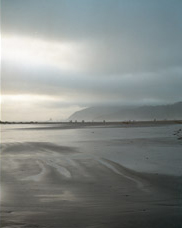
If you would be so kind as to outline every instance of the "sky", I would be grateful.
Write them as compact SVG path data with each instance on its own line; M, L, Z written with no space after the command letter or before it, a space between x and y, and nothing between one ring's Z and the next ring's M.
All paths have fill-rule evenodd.
M14 121L45 121L51 119L55 121L65 120L74 112L91 106L112 105L116 106L127 105L150 105L167 104L182 101L182 0L74 0L1 0L1 120Z

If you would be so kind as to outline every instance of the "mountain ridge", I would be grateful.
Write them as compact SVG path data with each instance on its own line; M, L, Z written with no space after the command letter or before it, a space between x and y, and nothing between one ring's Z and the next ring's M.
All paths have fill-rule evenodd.
M83 121L81 120L88 121L119 121L140 120L165 120L182 119L182 102L178 102L173 104L159 105L155 105L133 106L116 106L110 107L112 106L91 107L78 111L72 114L68 119L70 121Z

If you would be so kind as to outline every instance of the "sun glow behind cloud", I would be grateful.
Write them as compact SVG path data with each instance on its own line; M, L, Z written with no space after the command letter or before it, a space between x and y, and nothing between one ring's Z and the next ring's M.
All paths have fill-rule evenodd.
M38 102L45 101L54 101L58 99L58 98L44 95L35 95L27 94L24 94L20 95L2 95L1 98L1 103L12 102L31 102L29 103L33 102L33 104L36 100ZM62 99L59 97L59 101L64 101L64 99Z
M27 78L28 73L33 71L40 72L46 69L52 70L58 72L60 71L60 78L64 72L66 74L80 72L84 69L85 61L85 54L86 48L85 44L81 42L49 41L34 37L27 37L16 35L3 35L1 40L2 52L2 64L7 63L10 68L16 69L16 65L20 71L25 73L23 77ZM80 110L79 106L72 105L69 107L65 106L70 99L65 95L59 96L40 94L32 94L30 90L29 93L25 94L19 93L21 94L1 94L0 104L2 108L1 119L4 120L16 121L43 120L53 119L64 120L75 111ZM52 75L45 74L45 77L52 77ZM13 78L16 72L11 72ZM14 81L15 85L16 81Z
M12 36L4 35L1 40L2 46L2 59L9 62L23 66L43 66L41 67L47 66L57 68L63 71L79 71L83 67L84 61L83 54L84 56L84 47L81 43L71 42L53 42L39 39L32 37Z

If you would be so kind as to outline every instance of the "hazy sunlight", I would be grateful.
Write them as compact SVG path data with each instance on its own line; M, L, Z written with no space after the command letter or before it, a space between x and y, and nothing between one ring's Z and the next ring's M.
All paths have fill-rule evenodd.
M10 61L16 64L26 65L31 66L50 66L54 67L59 68L64 71L76 71L80 69L82 64L82 58L81 54L83 50L83 46L75 42L52 42L44 40L29 37L15 36L2 36L2 59L5 59L6 61Z

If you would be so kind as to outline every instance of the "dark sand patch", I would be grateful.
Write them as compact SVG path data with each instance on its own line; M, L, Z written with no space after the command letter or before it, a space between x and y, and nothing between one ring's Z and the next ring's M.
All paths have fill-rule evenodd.
M32 152L32 153L36 152L40 152L44 151L48 152L49 150L52 154L52 152L56 152L65 154L70 153L79 153L79 150L78 152L77 148L70 147L57 145L53 143L43 142L24 142L22 143L18 142L16 143L2 143L1 146L1 154L8 154L6 153L16 154L16 152L19 156L21 152L24 153L25 156L26 152Z

